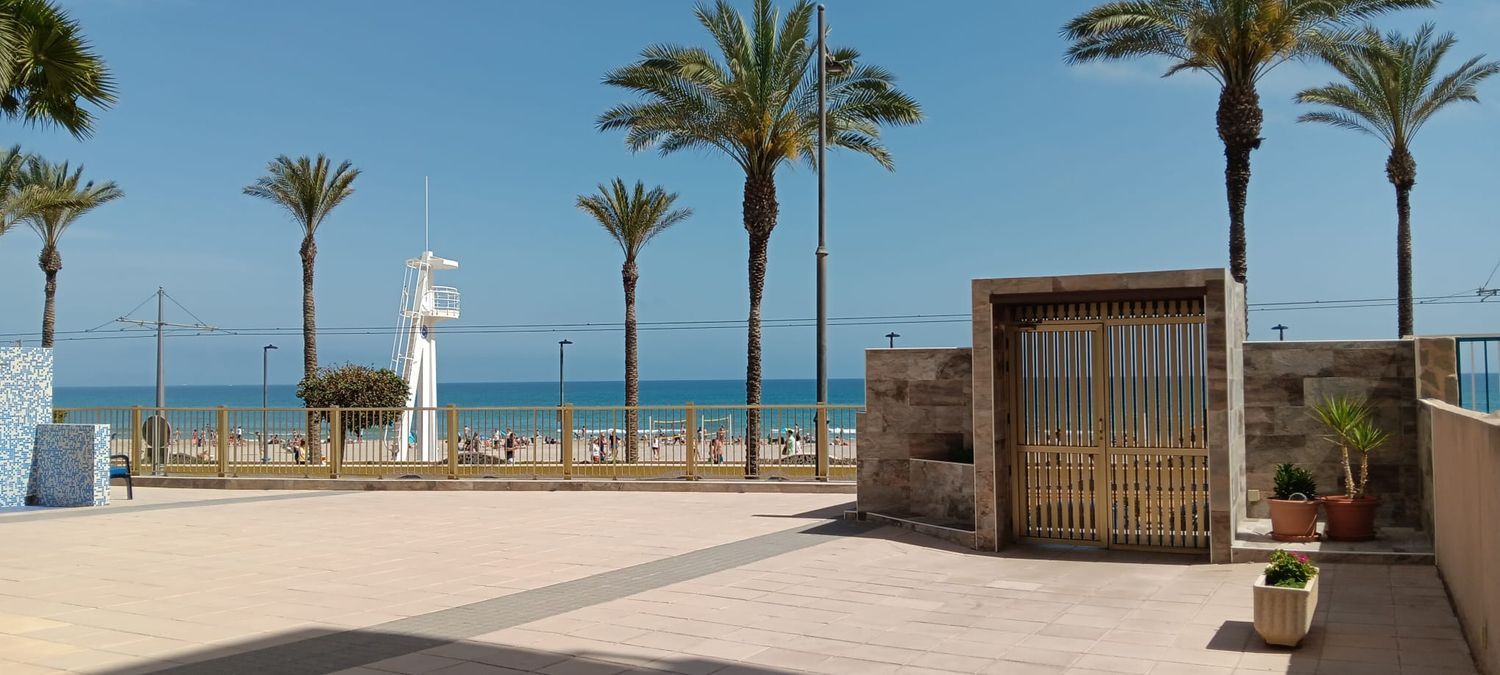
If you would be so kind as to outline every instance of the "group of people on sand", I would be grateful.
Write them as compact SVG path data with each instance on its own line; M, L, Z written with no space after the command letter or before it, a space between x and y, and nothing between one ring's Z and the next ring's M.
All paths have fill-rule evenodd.
M495 429L489 438L485 438L481 432L477 432L469 426L465 426L459 438L459 452L481 452L486 449L499 453L503 449L505 463L515 464L517 450L531 445L531 439L517 434L507 426L502 433L500 428Z

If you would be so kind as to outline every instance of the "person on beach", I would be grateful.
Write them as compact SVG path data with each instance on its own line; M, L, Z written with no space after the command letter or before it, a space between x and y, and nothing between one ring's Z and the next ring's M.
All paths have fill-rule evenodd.
M616 459L616 455L618 442L618 438L615 432L611 430L608 440L609 448L609 461L613 463Z
M651 440L650 447L652 452L653 460L660 460L660 440L659 436L653 436Z
M518 437L510 428L506 428L504 440L505 446L505 462L512 465L515 461L515 453L518 441Z
M720 426L710 445L711 461L715 464L724 464L725 447L727 439L725 427Z
M300 432L294 431L291 438L290 447L295 464L302 464L302 450L305 444Z

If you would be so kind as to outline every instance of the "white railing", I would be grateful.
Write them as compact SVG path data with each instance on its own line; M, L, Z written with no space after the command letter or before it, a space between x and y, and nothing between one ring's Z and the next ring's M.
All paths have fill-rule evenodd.
M455 287L433 286L427 296L427 302L423 303L434 313L442 316L458 317L460 309L460 293Z

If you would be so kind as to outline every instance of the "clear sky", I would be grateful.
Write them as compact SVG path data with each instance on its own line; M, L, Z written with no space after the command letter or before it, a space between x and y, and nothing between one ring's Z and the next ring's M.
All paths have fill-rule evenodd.
M117 180L127 196L81 219L62 241L58 330L82 330L126 312L160 286L207 322L230 328L300 326L299 229L274 206L240 195L274 155L327 153L363 168L356 193L319 231L317 295L321 327L388 326L395 323L404 260L422 249L422 179L431 176L432 249L463 264L440 280L463 290L463 325L621 321L620 254L611 239L573 206L575 196L616 175L666 185L696 217L653 242L643 255L638 314L642 321L744 319L747 302L740 172L722 155L629 153L620 134L595 131L595 116L627 95L598 83L605 70L629 62L650 42L708 45L686 2L489 2L72 0L65 3L119 78L120 104L100 114L96 137L80 143L60 131L0 123L26 149L85 164L88 177ZM1199 73L1159 80L1160 62L1067 67L1058 28L1091 1L915 3L893 0L828 1L832 42L859 48L867 61L889 68L927 111L924 125L889 131L894 174L859 156L835 153L828 164L831 316L965 313L970 278L1225 266L1227 229L1222 150L1214 130L1215 84ZM1263 82L1266 143L1255 155L1248 218L1251 303L1394 297L1394 198L1383 172L1385 149L1375 138L1295 123L1294 91L1330 80L1325 68L1293 63ZM1416 294L1443 295L1478 288L1500 258L1494 194L1500 182L1500 79L1481 92L1486 102L1448 111L1426 127L1413 145L1420 172L1414 199ZM619 379L623 371L619 332L452 335L441 342L441 378L448 381L553 379L557 339L570 336L569 378ZM807 318L814 314L815 173L799 165L780 173L781 218L772 240L765 317ZM300 337L225 336L171 339L167 379L172 385L258 382L260 344L274 340L273 383L300 377ZM646 379L741 378L744 373L744 331L644 331L640 370ZM150 384L154 369L151 339L59 341L58 384ZM35 235L20 228L0 239L0 334L39 331L43 284ZM1333 311L1252 312L1252 337L1267 339L1280 321L1301 339L1391 337L1393 306ZM838 326L831 331L831 375L859 377L865 350L894 328L902 346L968 345L968 324ZM1439 10L1406 13L1381 25L1408 28L1428 19L1460 35L1455 57L1500 52L1500 2L1447 0ZM814 361L812 328L766 328L766 377L812 377ZM1419 333L1492 332L1500 327L1500 301L1482 304L1417 307ZM391 336L321 336L321 361L389 364Z

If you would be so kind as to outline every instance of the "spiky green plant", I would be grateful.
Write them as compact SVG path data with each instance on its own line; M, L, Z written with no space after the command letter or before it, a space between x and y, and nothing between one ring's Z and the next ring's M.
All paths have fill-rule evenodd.
M1375 28L1367 26L1357 38L1324 50L1320 56L1346 80L1300 91L1296 101L1331 108L1303 114L1298 121L1324 124L1372 135L1382 140L1390 150L1386 164L1386 176L1395 189L1398 220L1397 245L1398 336L1408 336L1414 333L1410 193L1416 182L1416 162L1409 149L1413 137L1437 112L1457 102L1478 102L1477 89L1479 83L1500 71L1500 62L1485 62L1483 54L1473 57L1449 73L1439 76L1439 64L1457 41L1452 33L1436 34L1433 26L1427 23L1409 38L1394 32L1383 35Z
M1344 478L1345 495L1351 499L1364 496L1369 480L1369 453L1383 445L1389 438L1388 433L1374 424L1370 407L1364 399L1348 396L1334 396L1324 398L1323 402L1313 407L1313 414L1330 432L1326 438L1339 449ZM1353 473L1350 455L1351 450L1360 453L1360 469L1357 482Z
M718 55L697 47L654 43L642 50L640 61L608 72L603 82L638 93L642 99L611 108L597 119L600 130L626 130L626 143L634 152L655 147L664 155L683 150L713 150L731 157L744 172L742 215L749 242L748 270L749 306L747 345L746 404L759 405L761 390L761 303L767 267L768 242L778 217L775 177L777 168L800 159L815 162L818 120L815 36L810 35L814 4L805 0L794 3L783 19L770 0L755 0L748 22L727 0L718 0L713 6L698 5L695 16L713 39ZM923 118L919 104L895 87L895 77L884 68L856 62L860 54L851 48L834 49L828 58L844 67L829 72L827 99L828 146L866 154L888 169L893 167L893 159L880 140L880 126L915 124ZM747 409L747 475L758 473L759 409Z
M303 235L299 253L302 265L304 366L304 379L316 376L318 372L316 337L316 313L314 297L315 262L317 253L316 234L319 227L332 211L353 193L352 183L361 172L346 160L334 169L326 156L319 154L314 160L304 155L294 160L283 154L267 164L267 174L242 190L244 194L270 201L282 207L300 227ZM309 414L308 437L311 462L320 460L318 420L315 415Z
M114 82L106 64L94 51L82 33L79 24L50 0L0 0L0 114L29 123L56 124L78 138L85 138L93 132L93 114L85 103L97 108L107 108L116 101Z
M41 347L52 347L54 343L57 279L62 263L59 245L62 236L78 219L99 206L123 197L123 193L113 181L98 183L82 180L83 165L72 167L66 162L54 164L36 156L29 156L21 179L21 200L53 199L49 202L34 202L26 207L25 221L43 241L37 261L45 276Z
M1245 206L1251 172L1250 153L1260 147L1263 114L1256 85L1268 72L1286 61L1313 53L1323 44L1344 40L1343 27L1397 9L1433 6L1434 0L1123 0L1102 4L1072 19L1061 32L1071 42L1066 59L1072 63L1164 56L1171 63L1164 77L1190 69L1206 73L1221 85L1216 123L1226 157L1225 180L1230 219L1229 254L1232 276L1242 283L1247 281Z
M635 298L639 274L637 257L647 243L661 233L691 216L692 209L673 209L679 194L666 192L660 185L647 191L642 182L637 181L632 191L621 178L615 178L611 183L598 185L598 194L578 196L576 204L578 208L588 214L602 226L621 248L624 258L621 271L625 303L625 359L626 461L633 464L639 458L637 445L639 414L635 407L639 405L639 381Z

